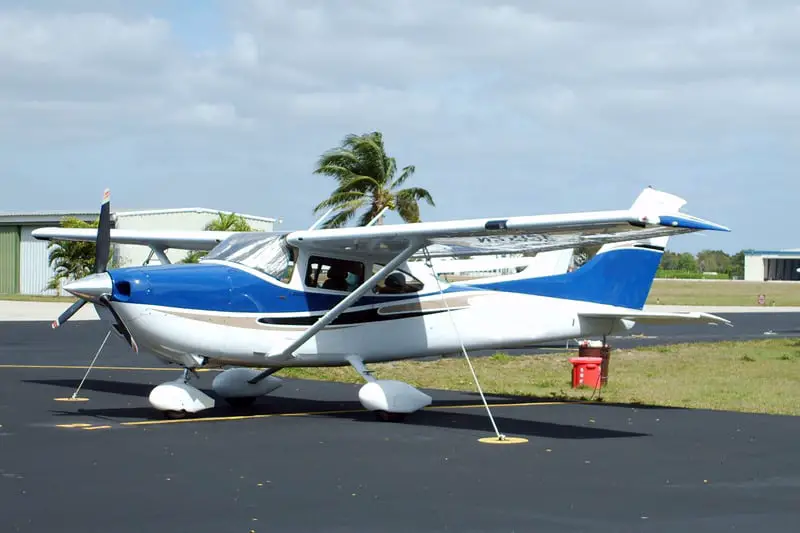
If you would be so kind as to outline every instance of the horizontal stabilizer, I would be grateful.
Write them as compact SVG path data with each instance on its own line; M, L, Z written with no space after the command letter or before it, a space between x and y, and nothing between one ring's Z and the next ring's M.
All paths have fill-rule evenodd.
M580 316L586 318L611 318L634 321L640 323L671 324L683 323L688 321L695 322L724 324L732 327L732 323L728 320L713 314L702 312L667 312L630 310L625 312L607 311L609 312L600 312L580 313Z

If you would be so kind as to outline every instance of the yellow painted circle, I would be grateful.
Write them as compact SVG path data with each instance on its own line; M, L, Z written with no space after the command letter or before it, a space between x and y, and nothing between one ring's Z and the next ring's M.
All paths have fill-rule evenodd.
M55 401L70 402L81 402L90 400L87 398L81 397L71 398L73 397L68 397L66 398L54 398Z
M481 443L500 444L515 444L524 443L528 442L528 439L517 437L509 437L507 436L502 440L495 436L491 437L486 437L478 439Z

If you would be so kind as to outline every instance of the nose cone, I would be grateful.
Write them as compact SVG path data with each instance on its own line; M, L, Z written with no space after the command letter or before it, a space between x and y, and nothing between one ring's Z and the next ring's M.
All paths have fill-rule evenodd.
M106 273L99 273L90 275L67 284L64 289L75 296L86 300L95 301L104 294L112 294L112 281L110 276Z

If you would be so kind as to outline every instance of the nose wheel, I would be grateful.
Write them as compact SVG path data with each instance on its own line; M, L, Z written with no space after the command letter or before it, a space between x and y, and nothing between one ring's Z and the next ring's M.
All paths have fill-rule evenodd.
M215 400L203 392L188 383L192 375L198 376L193 369L185 368L182 377L172 381L160 384L152 390L149 396L149 400L152 406L162 412L167 419L180 419L192 414L215 407Z

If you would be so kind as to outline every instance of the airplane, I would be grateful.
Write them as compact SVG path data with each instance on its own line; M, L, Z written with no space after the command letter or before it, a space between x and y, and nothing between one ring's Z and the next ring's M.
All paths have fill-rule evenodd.
M433 261L436 272L441 276L484 277L497 274L503 271L520 271L525 270L528 275L535 277L567 272L570 267L573 257L574 250L570 248L539 253L532 257L486 257L482 256L462 259L452 258L439 258ZM412 259L408 263L412 274L415 274L418 268L426 272L430 270L425 263L423 258Z
M234 406L246 406L281 386L282 380L273 374L290 367L352 366L365 382L358 392L359 402L382 420L398 420L433 403L431 397L406 382L375 378L369 364L488 349L506 349L553 341L611 335L630 330L637 323L669 323L687 321L732 325L728 320L708 313L644 311L644 305L670 237L698 231L730 231L727 227L680 212L686 201L676 195L645 187L629 209L321 229L319 221L307 230L262 232L160 231L111 229L109 190L105 190L97 229L41 228L32 233L39 240L96 241L95 273L67 284L64 288L79 299L51 324L59 328L87 302L135 352L149 353L162 362L183 367L182 377L153 387L148 402L167 417L187 417L215 406L216 400L189 383L199 367L219 369L210 386L215 396ZM450 283L440 280L433 267L433 258L560 250L584 245L601 247L595 256L575 271L542 276L525 271ZM162 264L108 269L111 243L149 246ZM165 249L207 250L199 264L170 264ZM421 259L430 271L409 267L409 260Z

